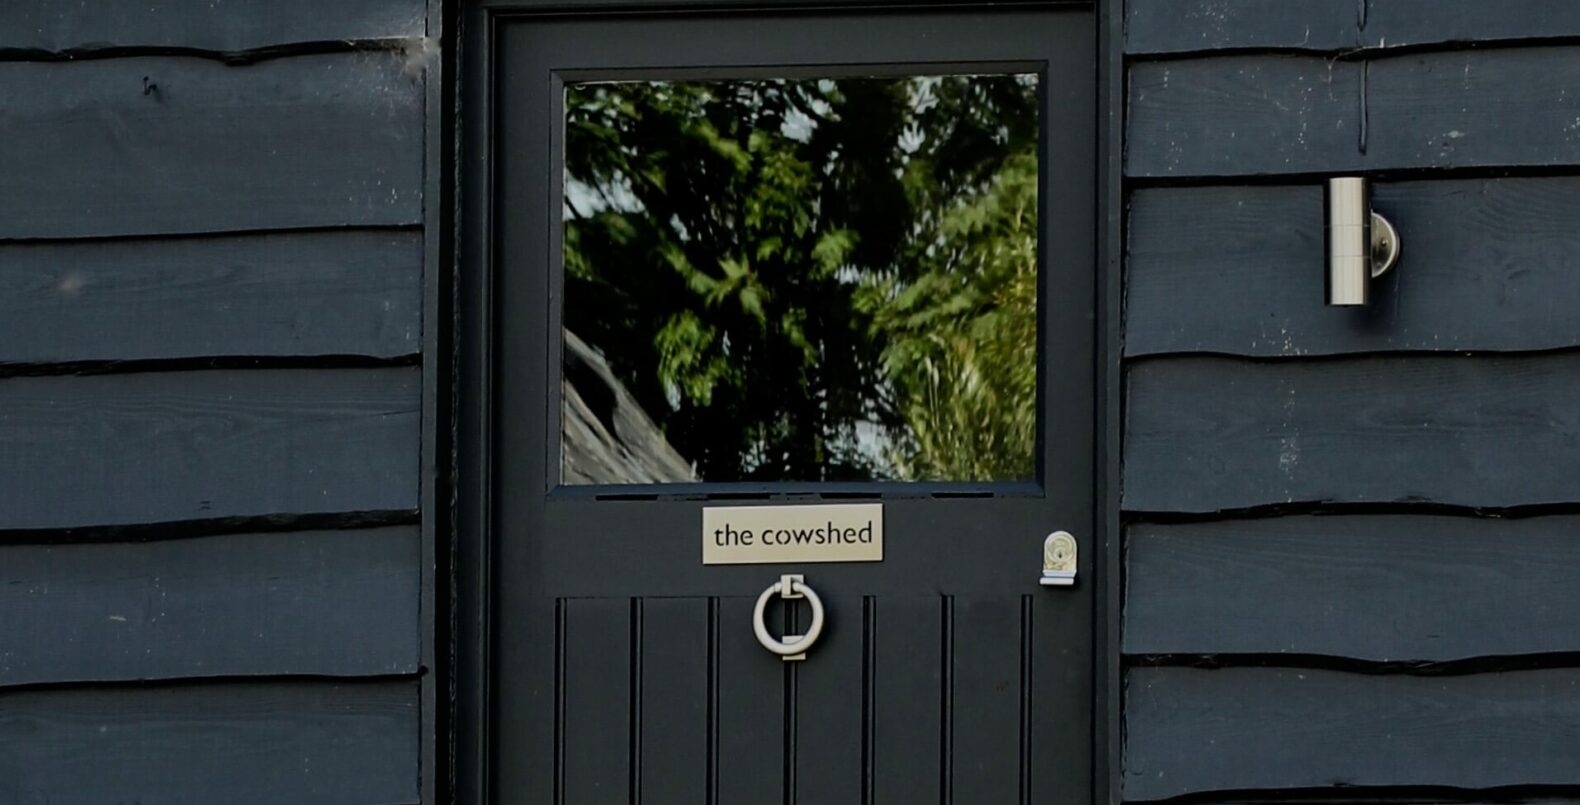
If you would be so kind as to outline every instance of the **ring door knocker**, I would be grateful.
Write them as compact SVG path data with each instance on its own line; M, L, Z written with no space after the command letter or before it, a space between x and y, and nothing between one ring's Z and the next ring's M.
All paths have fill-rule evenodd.
M767 650L779 656L786 662L804 660L807 652L819 637L823 628L825 619L823 605L817 594L805 584L803 575L783 575L779 581L771 585L759 596L754 609L754 631L757 639ZM786 600L806 598L811 609L811 623L804 635L786 635L780 640L776 640L769 634L765 621L765 611L768 601L776 594Z

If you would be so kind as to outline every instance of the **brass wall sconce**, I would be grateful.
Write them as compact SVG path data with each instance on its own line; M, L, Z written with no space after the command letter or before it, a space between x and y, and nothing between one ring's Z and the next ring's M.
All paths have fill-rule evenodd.
M1326 302L1329 306L1365 306L1369 301L1371 282L1393 268L1400 256L1400 242L1396 229L1388 220L1371 209L1368 181L1362 177L1336 177L1327 180L1325 198L1325 238L1327 263Z

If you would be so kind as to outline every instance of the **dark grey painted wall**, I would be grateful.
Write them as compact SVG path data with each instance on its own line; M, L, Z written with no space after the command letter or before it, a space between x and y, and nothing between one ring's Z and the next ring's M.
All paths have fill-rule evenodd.
M1580 179L1580 6L1561 0L1497 3L1480 0L1129 0L1127 7L1127 185L1124 702L1123 798L1130 801L1571 801L1580 796L1580 564ZM1405 257L1365 311L1323 308L1322 178L1353 171L1375 177L1375 205L1401 228Z
M0 803L418 803L432 787L432 523L424 517L424 295L433 252L423 193L430 152L428 8L423 0L11 1L0 7L0 494Z

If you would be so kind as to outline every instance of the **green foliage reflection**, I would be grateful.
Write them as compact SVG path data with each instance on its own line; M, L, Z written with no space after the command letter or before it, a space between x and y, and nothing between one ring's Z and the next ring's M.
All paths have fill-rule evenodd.
M704 480L1008 480L1034 476L1036 355L1037 93L1034 75L581 84L566 91L565 327L601 352L610 369L667 440ZM640 480L592 475L601 482Z

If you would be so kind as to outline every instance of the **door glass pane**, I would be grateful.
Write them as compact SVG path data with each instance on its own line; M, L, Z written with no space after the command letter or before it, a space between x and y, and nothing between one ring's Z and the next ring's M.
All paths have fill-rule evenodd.
M1038 94L1035 74L579 83L567 86L565 134L562 480L568 484L764 481L988 481L1033 479L1035 472L1036 413Z

